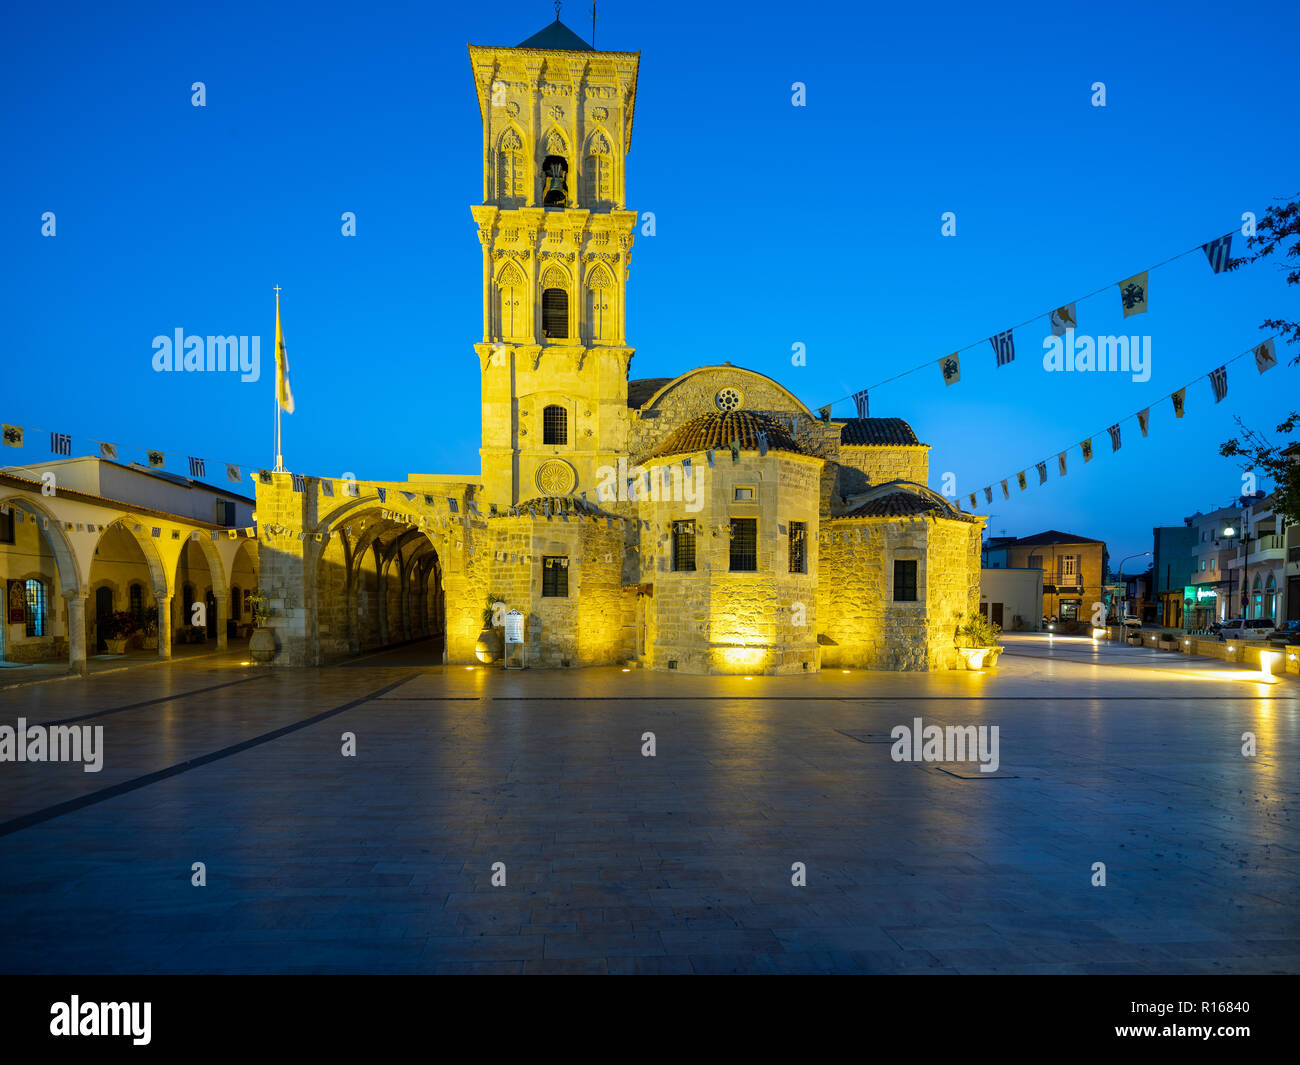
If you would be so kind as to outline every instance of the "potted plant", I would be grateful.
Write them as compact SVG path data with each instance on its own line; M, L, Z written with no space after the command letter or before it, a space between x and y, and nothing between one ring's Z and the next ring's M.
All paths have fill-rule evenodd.
M960 620L955 632L955 642L968 670L977 670L996 667L997 656L1005 649L997 642L1002 629L997 624L990 621L983 614L977 613L970 616L963 624Z
M504 648L503 635L504 614L503 599L500 595L490 593L486 596L482 617L483 628L480 633L476 644L475 653L479 661L486 664L494 662L502 656ZM501 609L497 611L500 603ZM501 625L496 624L501 620Z
M141 648L147 650L156 650L158 645L158 612L156 606L150 606L143 611L140 618L141 632Z
M137 629L137 620L130 612L115 612L106 616L101 623L101 635L105 642L107 651L112 654L119 655L124 653L130 636Z
M270 612L266 596L254 595L249 598L252 611L253 630L250 637L249 648L250 654L254 661L263 664L269 663L275 656L277 649L275 633L268 625L270 618Z

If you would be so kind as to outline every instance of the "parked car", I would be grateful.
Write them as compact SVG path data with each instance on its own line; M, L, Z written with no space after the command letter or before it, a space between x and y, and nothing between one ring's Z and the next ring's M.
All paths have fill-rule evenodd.
M1127 629L1139 629L1143 626L1140 618L1134 615L1124 615L1122 622L1123 626Z
M1287 645L1300 645L1300 620L1289 620L1281 623L1268 637L1269 642L1279 647L1283 647Z
M1270 619L1243 619L1239 618L1224 622L1220 634L1220 639L1240 639L1244 640L1267 639L1274 630L1274 621Z

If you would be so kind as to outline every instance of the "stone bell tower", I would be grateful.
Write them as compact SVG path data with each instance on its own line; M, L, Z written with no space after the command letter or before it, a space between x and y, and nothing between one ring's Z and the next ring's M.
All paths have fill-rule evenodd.
M626 454L628 417L626 402L628 369L633 353L626 340L626 286L636 212L625 210L625 157L630 147L639 54L595 50L558 20L516 47L468 47L483 126L483 203L472 208L482 246L483 336L475 347L481 366L482 436L481 458L486 502L504 506L539 495L586 494L595 503L598 469Z

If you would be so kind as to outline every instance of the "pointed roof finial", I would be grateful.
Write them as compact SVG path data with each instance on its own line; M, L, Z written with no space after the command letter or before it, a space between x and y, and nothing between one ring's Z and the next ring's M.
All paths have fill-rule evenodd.
M562 0L554 0L554 6L556 14L556 21L559 22L560 20L560 13L562 4Z

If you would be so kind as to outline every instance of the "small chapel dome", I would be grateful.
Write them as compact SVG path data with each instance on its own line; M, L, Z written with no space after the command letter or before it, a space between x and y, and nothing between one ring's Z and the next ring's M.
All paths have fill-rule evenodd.
M766 449L806 454L792 436L788 425L771 416L748 410L707 413L681 425L648 457L654 458L712 450L726 450L736 441L742 451L759 450L759 433L766 433Z

